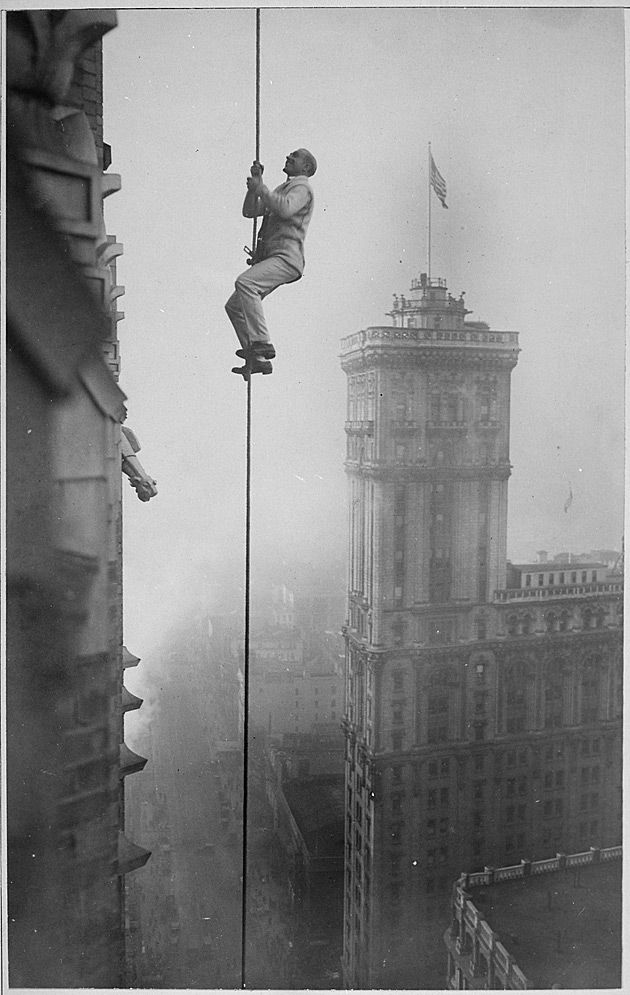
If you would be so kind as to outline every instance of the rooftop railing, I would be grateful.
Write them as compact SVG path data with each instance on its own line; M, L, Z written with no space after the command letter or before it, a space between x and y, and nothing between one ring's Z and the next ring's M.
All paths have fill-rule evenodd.
M570 597L581 597L594 594L619 594L623 592L623 580L583 584L561 585L546 587L516 588L496 590L494 594L494 601L503 602L544 600L553 598Z
M455 344L459 347L495 349L501 347L513 351L518 348L518 333L510 331L497 331L477 329L441 329L405 328L386 326L373 326L342 339L343 354L370 344L382 344L405 345L416 343L447 347Z

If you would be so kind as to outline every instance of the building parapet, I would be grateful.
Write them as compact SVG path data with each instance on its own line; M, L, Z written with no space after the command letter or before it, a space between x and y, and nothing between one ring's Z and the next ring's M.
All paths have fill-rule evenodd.
M604 862L622 857L622 845L601 849L592 847L587 851L569 855L559 853L553 858L536 861L523 861L519 864L498 868L485 867L484 871L467 874L463 874L458 881L456 886L458 894L463 896L463 891L476 886L486 886L503 881L516 879L581 866L586 866L600 861Z
M500 347L508 351L518 351L518 332L508 331L495 331L476 329L445 329L403 328L388 326L372 326L342 339L342 356L369 345L392 345L398 347L419 343L428 343L433 347L449 348L454 344L459 348L495 350Z
M602 594L623 594L623 580L585 584L565 585L548 587L503 589L494 591L494 601L505 603L510 602L544 600L571 597L580 597Z

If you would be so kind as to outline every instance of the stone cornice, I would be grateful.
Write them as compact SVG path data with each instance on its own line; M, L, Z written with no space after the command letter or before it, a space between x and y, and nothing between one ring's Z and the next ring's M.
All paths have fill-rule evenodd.
M512 469L510 462L475 466L437 466L388 463L360 463L346 459L344 466L347 474L392 482L434 481L477 480L506 480L510 477Z

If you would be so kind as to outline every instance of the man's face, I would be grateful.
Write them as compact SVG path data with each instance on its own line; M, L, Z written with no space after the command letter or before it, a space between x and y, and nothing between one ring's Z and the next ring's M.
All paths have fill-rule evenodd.
M304 157L298 150L287 155L283 170L288 177L306 174L306 163Z

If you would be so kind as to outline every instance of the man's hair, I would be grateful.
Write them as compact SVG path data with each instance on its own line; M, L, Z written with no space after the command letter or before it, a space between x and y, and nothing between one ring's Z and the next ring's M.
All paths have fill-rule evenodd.
M301 148L298 151L304 159L305 165L308 171L307 174L309 177L314 175L317 169L317 163L315 157L307 149Z

